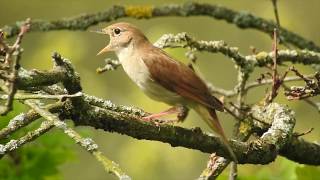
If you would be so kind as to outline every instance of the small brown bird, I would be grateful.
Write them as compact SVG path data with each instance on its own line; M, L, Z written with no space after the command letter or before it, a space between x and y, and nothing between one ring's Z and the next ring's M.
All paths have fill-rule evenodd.
M223 105L216 97L212 96L208 88L201 78L190 68L184 64L175 60L165 52L159 48L155 47L139 29L131 24L122 22L114 24L102 29L101 33L106 34L110 36L110 43L97 54L99 55L103 53L112 51L115 52L125 71L128 75L140 88L146 95L155 100L164 102L172 106L170 109L160 113L151 115L143 118L145 120L151 120L167 114L180 113L181 108L178 107L185 106L195 110L209 126L212 129L221 136L230 153L232 158L236 161L236 157L230 147L221 125L220 124L217 116L215 110L224 111Z

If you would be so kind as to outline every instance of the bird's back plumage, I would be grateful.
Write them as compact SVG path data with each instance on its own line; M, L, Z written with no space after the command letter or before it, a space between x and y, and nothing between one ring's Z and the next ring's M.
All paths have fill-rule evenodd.
M151 76L155 81L167 89L191 101L202 104L203 106L221 111L225 110L224 109L222 104L220 101L210 94L210 92L207 86L199 76L190 68L181 62L177 61L170 57L167 53L160 49L151 45L146 53L142 58L144 62L148 68Z

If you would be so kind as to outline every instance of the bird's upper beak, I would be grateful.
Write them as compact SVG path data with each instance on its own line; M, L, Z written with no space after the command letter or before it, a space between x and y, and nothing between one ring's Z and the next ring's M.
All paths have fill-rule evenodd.
M99 51L97 55L99 55L113 50L111 50L110 42L109 45L108 45L101 50ZM89 32L94 32L95 33L109 35L108 31L104 29L100 30L92 31Z

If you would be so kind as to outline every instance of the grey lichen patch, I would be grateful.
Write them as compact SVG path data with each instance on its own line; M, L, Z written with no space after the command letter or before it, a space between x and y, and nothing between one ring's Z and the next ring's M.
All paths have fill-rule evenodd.
M2 155L9 151L12 151L18 148L19 144L18 146L18 141L13 139L9 141L9 142L4 145L0 144L0 155Z
M184 46L180 44L182 43L186 43L187 38L186 40L187 34L184 32L173 35L175 34L165 34L160 37L154 44L156 47L160 48L173 47L171 46L177 47L175 46L182 47Z
M25 114L23 113L21 113L9 121L8 126L6 127L11 128L16 128L14 127L18 126L23 123L23 122L25 118Z
M266 142L266 143L275 145L278 150L286 144L289 140L292 134L294 126L296 121L294 117L294 112L287 107L286 106L282 106L276 103L270 103L269 105L265 106L254 106L252 109L253 116L257 118L258 119L263 119L270 123L271 125L267 132L265 132L262 136L262 141Z
M119 105L114 104L114 103L109 100L106 100L92 96L88 95L84 95L84 100L89 102L89 104L110 110L118 112L130 114L138 116L144 116L148 114L146 113L141 109L134 107ZM96 109L96 111L99 111L99 109Z
M63 129L67 129L67 124L63 121L59 121L55 120L54 123L54 125L58 128Z
M7 148L7 150L11 151L17 149L18 145L17 142L19 141L15 140L11 140L5 145Z
M83 138L83 140L82 138L80 142L81 146L82 146L88 150L86 151L90 151L90 152L98 149L98 145L90 138Z
M0 144L0 155L1 155L5 154L6 150L5 145Z
M34 70L28 71L22 68L20 68L18 72L17 85L19 88L20 89L27 89L36 86L42 86L51 85L59 82L60 81L65 78L65 74L63 72L54 70L48 71L42 71Z

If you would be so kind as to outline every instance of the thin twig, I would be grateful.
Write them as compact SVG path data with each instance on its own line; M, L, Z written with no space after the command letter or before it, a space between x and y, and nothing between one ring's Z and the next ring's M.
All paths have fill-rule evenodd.
M100 68L100 67L96 69L96 71L99 75L100 74L104 72L114 70L118 68L121 64L119 60L116 60L110 59L109 58L105 60L106 65L104 67Z
M78 93L70 95L68 94L57 95L39 94L24 94L16 93L14 97L14 99L19 100L36 99L45 99L62 100L68 98L79 97L83 95L82 92L78 92ZM8 95L0 95L0 99L6 100L8 97Z
M315 128L310 128L310 129L304 132L300 133L294 133L293 135L297 137L303 136L308 134L311 133L314 129Z
M5 54L10 49L6 42L4 42L4 34L2 29L0 29L0 48L2 51L2 55L5 56L4 52Z
M293 67L291 67L290 70L294 72L297 76L301 78L301 80L305 81L306 85L304 87L300 86L292 86L290 89L289 87L285 93L285 94L289 100L299 100L304 99L315 96L320 94L320 74L318 71L314 76L313 74L313 79L309 78L302 74L296 69Z
M5 104L5 107L1 109L0 110L1 115L5 115L10 111L12 110L14 96L17 90L16 87L16 81L18 73L18 71L20 67L20 61L22 50L20 49L20 45L23 37L30 27L30 19L27 19L20 28L20 32L13 46L8 49L7 48L5 59L4 66L10 66L9 70L11 70L10 75L10 79L8 87L9 90L7 100ZM16 52L15 60L11 59L14 52Z
M294 68L293 66L288 69L293 72L299 77L306 82L307 86L308 85L313 82L312 81L309 77L307 77L299 72L296 68L295 70L295 66Z
M272 71L272 89L270 93L268 93L265 99L265 103L267 104L270 103L277 97L279 88L280 88L284 81L284 80L288 73L288 71L287 71L280 77L277 70L278 52L278 45L277 47L278 41L278 36L277 29L274 29L274 33L273 50L273 65L271 69Z
M247 90L257 87L264 85L273 83L273 80L271 79L264 79L259 82L254 82L248 83L245 89L246 90ZM301 78L297 76L293 76L291 77L285 77L283 80L283 82L301 81ZM313 75L308 75L305 77L313 77Z
M273 37L274 37L272 46L273 52L273 59L272 76L272 88L271 92L267 95L265 104L266 103L271 103L273 100L277 95L277 91L279 86L278 85L279 82L278 81L277 64L277 46L277 31L275 28L274 31Z
M273 49L274 55L273 62L273 66L272 71L273 69L272 79L273 77L272 86L271 98L270 102L271 102L273 98L277 95L277 89L276 87L278 74L277 71L277 56L278 52L277 54L278 49L277 46L278 42L277 37L277 29L274 29L274 36ZM275 0L274 0L272 1L277 1Z
M277 4L277 0L272 0L274 12L277 25L277 29L280 29L281 25L280 27L280 21L278 11Z
M238 94L237 93L235 90L228 90L217 87L212 84L208 82L207 81L207 85L210 90L212 93L216 93L226 97L232 97ZM260 82L256 81L248 83L244 89L245 91L249 91L251 89L262 86L268 84L270 84L274 81L271 79L262 79ZM297 76L293 76L291 77L285 77L283 81L284 82L288 82L299 81L303 80L299 77ZM314 76L315 75L307 75L304 77L309 78L310 78Z
M43 109L37 105L35 101L30 100L26 100L24 103L29 106L38 113L44 118L48 121L54 124L57 128L61 129L71 138L78 144L93 155L99 162L101 162L104 167L106 171L117 176L120 180L125 179L129 180L131 178L125 174L120 168L119 165L110 160L106 157L98 150L98 146L92 139L88 138L82 138L80 134L79 134L71 128L67 127L67 124L59 119L58 117Z
M276 19L276 23L278 31L279 43L283 44L283 45L289 49L290 47L288 43L284 41L282 35L280 31L281 28L279 15L278 8L277 4L278 0L271 0L272 2L273 7L274 11L275 19Z

